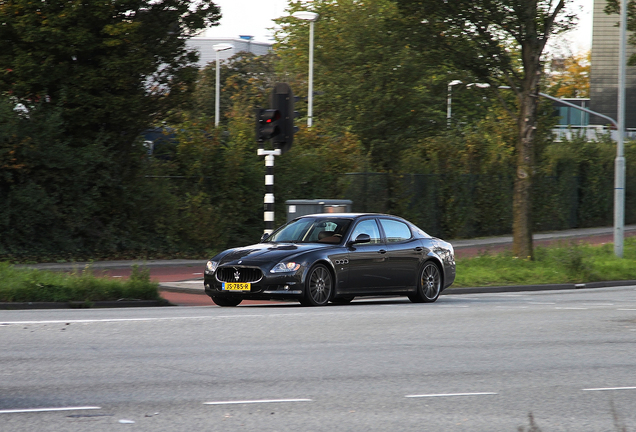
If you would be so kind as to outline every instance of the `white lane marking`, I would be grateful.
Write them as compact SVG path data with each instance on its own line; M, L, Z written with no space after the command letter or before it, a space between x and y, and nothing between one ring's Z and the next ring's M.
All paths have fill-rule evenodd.
M557 307L554 309L561 310L587 310L590 308L574 307Z
M80 406L78 407L69 407L47 408L42 408L22 409L4 410L0 410L0 414L17 413L23 413L46 412L64 411L85 410L92 410L101 409L101 407L93 406Z
M619 308L616 310L623 311L635 311L636 309L636 308Z
M309 402L313 399L264 399L262 400L246 400L228 401L224 401L204 402L203 405L219 405L240 404L245 404L268 403L272 403L295 402Z
M610 388L593 388L583 389L583 391L604 391L623 390L636 390L636 387L614 387Z
M491 392L479 392L477 393L463 393L441 394L433 394L411 395L407 395L404 397L411 398L418 398L439 397L444 397L465 396L469 396L492 395L496 395L499 393Z
M182 316L162 317L132 318L115 318L93 319L53 320L12 321L0 321L0 326L13 325L41 324L90 323L146 322L180 320L223 319L261 318L274 318L302 316L306 316L308 313L279 313L277 314L247 314L225 315L213 316L215 315L203 316L194 316L186 317ZM335 315L337 312L325 312L320 313L320 315ZM317 312L312 315L317 315Z
M166 317L144 318L116 318L72 320L53 320L31 321L8 321L0 322L0 325L15 325L38 324L49 324L72 323L92 323L123 322L147 322L158 321L181 320L213 319L222 318L260 317L264 315L236 315L234 316L205 316L183 317Z
M537 305L554 305L557 303L551 302L528 302L528 304Z

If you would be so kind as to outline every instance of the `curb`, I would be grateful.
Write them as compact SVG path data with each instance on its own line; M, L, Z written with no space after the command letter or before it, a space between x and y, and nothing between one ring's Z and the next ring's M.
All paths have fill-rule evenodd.
M58 302L0 302L0 310L14 310L37 309L84 309L107 308L149 307L174 306L163 299L161 300L126 300L104 301L86 302L80 301Z
M587 289L626 286L636 286L636 280L625 280L621 281L607 281L583 283L551 284L527 285L496 286L484 287L476 287L448 288L440 295L459 295L466 294L520 292L546 291L557 290L566 290ZM202 295L206 295L203 288L194 288L166 285L159 285L159 291Z
M486 294L493 293L508 293L587 289L628 286L636 286L636 280L626 280L622 281L608 281L574 284L555 284L515 286L472 287L462 288L449 288L440 295ZM0 302L0 310L58 309L79 309L143 307L155 307L174 306L166 300L127 300L84 302L79 301L59 302ZM202 289L168 286L160 286L159 291L201 295L206 295Z
M203 288L194 288L184 287L165 285L160 285L158 289L160 291L179 293L190 294L206 295ZM200 284L203 285L203 282Z
M523 292L559 290L593 289L596 288L604 288L612 286L636 286L636 280L625 280L621 281L609 281L582 283L555 284L508 286L478 287L454 288L448 288L441 295L459 295L464 294L487 293Z

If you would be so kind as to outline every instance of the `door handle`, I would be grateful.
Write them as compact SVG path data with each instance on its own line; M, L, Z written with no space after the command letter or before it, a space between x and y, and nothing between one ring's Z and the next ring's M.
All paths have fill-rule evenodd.
M421 247L417 247L416 246L415 251L419 252L423 251L423 248Z
M388 251L382 249L378 251L378 253L383 254L384 254Z

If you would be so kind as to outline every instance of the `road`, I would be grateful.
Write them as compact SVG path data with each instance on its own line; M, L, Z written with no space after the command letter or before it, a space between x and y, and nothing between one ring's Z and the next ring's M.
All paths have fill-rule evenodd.
M110 431L114 430L157 431L194 430L217 431L517 431L520 426L528 427L530 412L542 431L591 431L636 430L636 286L612 288L520 293L444 295L434 304L411 304L406 298L354 301L353 305L304 308L293 303L224 308L211 306L120 309L2 311L0 317L0 431Z

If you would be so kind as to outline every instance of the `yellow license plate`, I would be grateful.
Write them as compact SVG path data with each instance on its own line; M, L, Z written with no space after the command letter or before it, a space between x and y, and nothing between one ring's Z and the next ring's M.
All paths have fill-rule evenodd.
M223 290L232 291L250 291L251 287L251 283L223 283L223 287L222 288Z

